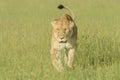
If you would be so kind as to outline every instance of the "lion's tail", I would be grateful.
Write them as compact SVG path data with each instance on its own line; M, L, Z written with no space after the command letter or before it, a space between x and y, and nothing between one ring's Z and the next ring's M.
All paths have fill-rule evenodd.
M74 15L73 11L69 8L62 5L59 5L58 8L61 9L66 9L71 13L72 17L73 21L74 19Z

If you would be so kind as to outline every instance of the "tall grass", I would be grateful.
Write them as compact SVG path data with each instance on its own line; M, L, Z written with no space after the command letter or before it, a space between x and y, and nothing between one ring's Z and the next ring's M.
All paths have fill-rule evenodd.
M120 19L119 0L83 0L78 1L78 0L69 1L65 0L59 0L61 1L55 0L50 1L44 0L0 0L0 80L119 80L120 78L119 76L120 72L120 31ZM56 7L57 5L62 3L69 7L74 11L76 18L76 23L78 27L78 39L77 44L78 42L77 51L75 56L74 69L72 70L66 70L60 73L55 70L51 64L50 55L49 50L50 52L50 46L51 30L52 28L50 22L53 18L58 17L63 13L67 11L59 11Z

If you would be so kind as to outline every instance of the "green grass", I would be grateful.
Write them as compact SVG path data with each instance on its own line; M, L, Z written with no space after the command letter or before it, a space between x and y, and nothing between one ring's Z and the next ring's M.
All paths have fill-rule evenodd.
M120 75L120 9L119 0L63 0L0 0L0 80L120 80L119 73ZM65 4L65 5L70 7L74 12L76 17L76 23L78 27L78 45L76 55L75 57L74 68L73 70L66 70L60 73L55 70L51 64L50 55L49 50L50 52L50 42L52 26L51 26L50 22L53 18L58 17L63 13L66 12L65 10L61 11L56 8L58 4Z

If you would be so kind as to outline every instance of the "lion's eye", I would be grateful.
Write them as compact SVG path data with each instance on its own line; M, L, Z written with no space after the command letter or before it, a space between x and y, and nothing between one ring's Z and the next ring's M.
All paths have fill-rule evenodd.
M59 29L60 28L55 29L58 31Z
M64 30L66 31L68 29L65 28Z

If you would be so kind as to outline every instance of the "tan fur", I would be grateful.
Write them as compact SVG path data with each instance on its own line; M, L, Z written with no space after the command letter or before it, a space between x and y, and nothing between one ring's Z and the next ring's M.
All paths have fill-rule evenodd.
M60 18L56 19L54 19L51 23L53 27L52 34L51 45L51 49L50 54L51 52L51 58L53 66L59 71L62 71L63 69L63 67L61 61L61 50L64 49L66 50L65 57L65 61L68 67L71 68L72 68L72 66L74 58L76 45L77 37L77 28L73 19L70 15L66 14L63 14Z

